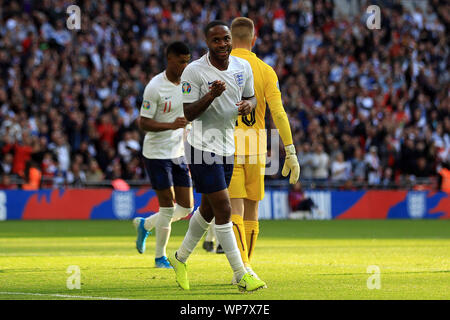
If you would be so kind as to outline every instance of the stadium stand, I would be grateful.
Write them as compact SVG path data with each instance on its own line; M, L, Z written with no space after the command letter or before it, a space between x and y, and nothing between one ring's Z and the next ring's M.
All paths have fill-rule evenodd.
M42 187L81 187L102 185L116 179L123 179L136 185L148 183L140 156L140 143L143 137L136 124L144 87L150 79L164 68L163 48L172 40L182 40L188 43L196 60L205 52L202 29L207 22L217 18L229 22L238 15L247 16L255 21L258 37L254 52L274 68L278 76L284 104L290 120L302 170L301 181L304 186L388 188L433 181L443 164L450 161L450 104L448 31L450 19L450 4L436 0L424 1L369 1L381 7L381 29L369 30L366 25L368 1L321 0L313 1L168 1L78 1L81 11L81 30L67 30L66 25L68 0L23 1L0 1L0 135L2 188L21 187L30 175L27 168L39 168L42 173ZM268 177L268 185L280 183L279 173ZM268 116L268 127L275 128ZM282 149L279 172L282 167Z

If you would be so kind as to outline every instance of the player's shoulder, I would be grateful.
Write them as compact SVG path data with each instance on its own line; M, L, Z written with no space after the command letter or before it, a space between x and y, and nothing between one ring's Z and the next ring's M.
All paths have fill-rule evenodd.
M186 71L186 69L190 70L191 69L195 70L195 68L201 67L208 66L208 64L206 58L206 54L199 58L195 60L194 60L187 65L185 69Z
M144 96L151 96L155 98L159 95L159 91L162 86L164 86L165 80L163 73L164 72L161 72L153 77L147 84L144 89Z
M265 72L274 73L275 71L272 66L267 63L260 58L258 57L256 57L257 60L259 65L260 65Z
M246 59L239 57L231 55L230 56L230 60L236 65L244 66L247 67L251 67L249 62Z
M146 89L149 88L149 89L154 88L158 88L164 84L165 80L164 75L164 71L160 73L151 78L149 82L147 83L146 88Z
M246 59L230 55L230 60L232 67L233 65L232 69L237 70L245 70L245 72L249 74L252 73L252 69L251 65Z

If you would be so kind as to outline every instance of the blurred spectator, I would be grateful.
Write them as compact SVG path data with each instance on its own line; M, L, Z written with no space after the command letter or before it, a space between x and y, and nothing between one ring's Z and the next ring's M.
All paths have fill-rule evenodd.
M319 181L323 181L327 179L329 175L329 158L328 154L324 152L324 149L322 144L316 144L314 148L314 153L312 157L312 163L314 170L314 174L313 176L315 180Z
M14 143L12 140L6 139L6 143L3 148L2 152L7 153L12 152L14 155L12 171L13 173L23 177L25 176L25 170L27 161L31 160L31 155L33 151L32 144L32 139L28 133L24 132L22 135L22 141Z
M380 169L381 171L379 156L378 158L377 151L377 146L374 146L370 147L369 152L365 157L365 161L367 165L368 175L368 181L369 185L376 185L380 184L381 180L381 174Z
M444 163L443 163L442 167L439 172L438 180L439 190L446 192L450 194L450 162L446 162Z
M301 145L300 151L298 153L298 158L301 170L301 179L308 180L312 180L313 178L314 170L312 161L313 155L312 151L311 153L311 148L309 143L306 142Z
M89 167L86 173L86 181L89 182L99 182L103 180L104 179L104 175L102 171L98 165L97 161L95 159L91 159L89 163Z
M383 188L389 188L394 183L393 176L393 172L392 168L388 167L386 169L385 167L383 174L381 184Z
M66 182L68 186L75 188L80 188L84 187L86 180L85 172L80 169L80 164L75 162L76 163L72 163L70 171L67 172L66 178Z
M363 157L362 149L360 148L356 148L354 152L354 155L351 161L352 172L352 176L355 181L359 183L363 183L365 181L366 177L367 169L367 165Z
M311 212L311 210L315 207L316 207L314 203L311 198L305 196L305 194L303 190L300 182L297 182L291 189L289 193L288 198L289 204L291 211L307 211Z
M119 142L118 147L118 152L120 156L121 156L125 163L129 163L132 157L133 156L138 154L141 149L139 142L139 141L134 140L132 137L132 133L128 131L126 131L123 136L123 140Z
M13 155L10 153L5 153L3 156L3 160L2 158L0 169L1 173L10 174L12 173L13 161Z
M431 166L427 161L425 157L421 156L416 160L416 165L414 173L414 176L418 178L423 178L430 177L434 175L434 172Z
M341 152L337 152L335 160L332 161L331 166L331 180L334 181L339 181L343 182L349 180L351 176L350 177L351 169L351 165L348 161L344 161L344 154Z
M52 135L52 142L48 145L48 149L53 152L56 156L59 165L59 169L66 173L69 169L70 165L70 147L66 140L66 137L59 131L55 131Z
M18 189L18 188L17 184L13 183L11 179L11 176L5 173L2 173L1 177L0 186L0 190L11 190Z
M33 161L27 161L25 171L25 182L22 186L23 191L24 190L37 190L40 188L41 184L42 173L37 166Z

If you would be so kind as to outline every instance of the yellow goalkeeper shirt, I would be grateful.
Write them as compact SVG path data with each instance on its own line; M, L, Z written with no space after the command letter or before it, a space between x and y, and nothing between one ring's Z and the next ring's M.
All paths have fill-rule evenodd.
M279 131L280 136L285 146L293 143L290 125L285 111L282 104L281 93L278 86L278 78L273 68L261 60L251 51L241 48L232 49L231 55L247 60L251 66L254 78L254 88L257 105L255 109L247 116L239 116L237 122L235 130L235 137L236 155L249 155L262 154L267 152L267 138L265 128L265 124L266 102L269 107L275 125Z

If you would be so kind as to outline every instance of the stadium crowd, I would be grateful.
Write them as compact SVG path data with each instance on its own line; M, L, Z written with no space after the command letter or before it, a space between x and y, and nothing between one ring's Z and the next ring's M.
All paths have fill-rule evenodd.
M164 68L164 47L173 40L184 40L192 50L192 59L198 59L205 51L202 30L207 22L217 19L229 22L238 15L247 16L255 22L258 38L253 51L274 68L278 76L284 106L289 117L301 167L301 181L361 181L374 186L388 185L401 180L435 176L442 163L450 161L450 105L448 28L450 20L450 5L436 0L430 0L425 10L420 7L406 8L401 1L371 1L381 6L381 29L367 28L366 5L358 6L356 16L339 14L334 0L302 1L211 1L147 1L141 0L117 1L78 1L81 11L81 30L68 30L66 8L73 3L64 0L22 1L0 1L0 135L2 188L14 188L17 176L28 183L33 172L40 171L44 187L72 186L77 187L112 179L141 180L146 178L140 152L143 135L136 126L143 92L148 81ZM268 127L275 128L268 115ZM279 179L282 175L277 174L267 179Z

